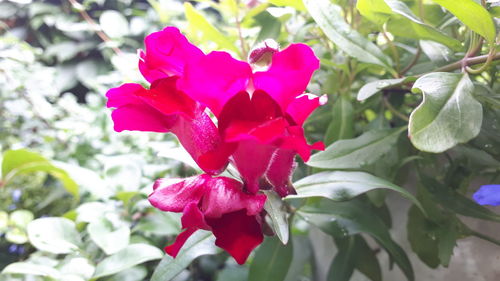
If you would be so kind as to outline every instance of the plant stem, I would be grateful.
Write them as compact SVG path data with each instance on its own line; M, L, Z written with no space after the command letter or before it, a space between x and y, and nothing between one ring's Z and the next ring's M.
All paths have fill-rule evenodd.
M432 72L447 72L455 70L460 69L462 65L462 63L464 63L469 66L484 63L488 60L489 55L481 55L483 56L478 56L464 59L444 66L437 69ZM496 52L498 53L494 53L494 54L491 58L492 61L499 60L500 58L500 52ZM418 75L418 76L422 76L426 73Z
M387 34L385 30L382 30L382 34L386 40L391 50L396 68L396 72L399 72L399 55L396 47L393 43L392 41Z
M245 41L242 34L241 25L239 17L239 14L240 0L236 1L236 5L237 5L235 17L236 25L241 46L242 52L242 59L247 59L248 53L247 47L246 46Z
M422 52L420 47L418 47L417 51L414 58L413 59L405 68L401 71L400 76L402 76L408 71L417 63L419 58L420 58L421 52Z
M487 241L497 245L500 246L500 241L498 240L483 234L475 231L473 230L471 230L471 235Z
M404 114L400 112L395 108L391 104L386 96L384 96L383 99L384 106L393 114L403 120L407 122L409 122L409 118Z

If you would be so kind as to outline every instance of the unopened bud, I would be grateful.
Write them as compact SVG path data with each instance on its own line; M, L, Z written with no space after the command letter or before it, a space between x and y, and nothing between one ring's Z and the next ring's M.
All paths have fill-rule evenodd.
M272 39L267 39L260 43L254 48L251 51L248 57L249 63L259 66L268 66L272 62L272 58L275 53L279 51L279 44Z

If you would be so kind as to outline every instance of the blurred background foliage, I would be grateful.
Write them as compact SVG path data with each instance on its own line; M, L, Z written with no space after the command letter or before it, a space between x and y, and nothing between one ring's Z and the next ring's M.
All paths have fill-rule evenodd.
M462 215L499 223L500 216L468 199L479 183L500 183L500 100L498 80L498 43L495 30L500 12L498 1L392 0L252 0L248 1L112 0L59 1L55 0L11 0L0 2L0 149L3 155L0 190L0 280L163 280L219 280L349 280L355 271L372 280L383 280L379 260L382 249L410 281L416 279L407 253L412 250L428 267L448 266L457 240L474 235L496 244L500 242L466 226L461 219ZM299 194L287 201L294 213L288 217L292 239L285 246L275 237L267 239L245 266L237 266L228 255L217 250L209 233L199 232L191 238L175 262L160 250L180 232L180 219L176 214L162 213L151 207L146 199L157 177L184 177L197 173L197 167L172 136L166 134L114 132L104 96L107 90L124 82L144 82L137 68L137 49L142 48L144 36L168 25L179 27L192 41L205 51L226 50L242 60L258 42L271 37L285 47L292 42L303 42L313 47L321 62L321 69L315 73L308 90L316 94L328 94L330 102L316 111L304 126L310 140L322 140L331 147L313 157L308 165L300 163L294 177ZM388 190L396 191L414 203L407 214L407 235L412 249L401 248L391 237L391 212L386 200ZM319 258L309 231L319 230L332 237L336 246L322 250L336 253L333 262L326 261L328 275L321 275L325 262ZM489 53L492 62L477 70L487 59Z

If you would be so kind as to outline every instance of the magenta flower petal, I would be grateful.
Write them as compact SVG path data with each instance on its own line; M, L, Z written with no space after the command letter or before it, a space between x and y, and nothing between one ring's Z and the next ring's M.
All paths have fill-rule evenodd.
M145 38L145 52L140 52L139 68L144 77L150 82L163 78L173 76L181 76L187 63L198 60L204 55L202 51L188 41L185 36L181 34L179 30L175 27L167 27L161 31L152 33Z
M304 132L303 128L299 126L291 126L287 128L288 134L287 136L283 138L279 145L280 148L285 149L291 149L297 152L306 163L309 160L312 150L323 150L326 148L322 142L317 142L311 145L307 143L307 140L305 139Z
M172 244L165 247L164 250L165 252L174 258L175 258L180 250L187 240L194 232L198 230L199 229L193 228L189 228L177 235L175 242Z
M108 98L107 107L117 107L111 114L114 124L114 130L120 132L125 130L161 132L168 132L171 127L177 122L177 116L168 116L164 115L160 112L143 101L139 96L147 92L141 85L129 83L109 90L106 95Z
M323 105L327 103L328 99L326 95L321 96L317 96L310 94L302 94L293 100L289 105L286 112L294 121L297 125L302 126L304 122L313 111L319 106Z
M191 202L184 208L183 215L181 219L183 229L184 228L194 228L201 229L210 230L210 228L207 224L205 220L204 214L201 211L198 206L198 202Z
M292 150L286 149L277 149L274 153L269 167L266 172L265 176L268 182L272 185L273 189L282 197L285 197L290 194L297 194L291 182L291 178L294 170L296 166L294 159L296 153Z
M238 147L233 155L233 161L244 182L244 186L247 191L253 194L257 193L259 189L259 182L261 177L263 176L267 169L274 151L275 151L276 147L268 144L263 144L254 140L247 140L239 142Z
M303 44L292 44L283 51L274 54L271 65L267 71L255 73L253 79L254 86L256 90L262 90L266 92L285 110L294 99L305 91L314 71L319 68L319 61L310 47Z
M263 236L260 223L257 220L256 216L249 216L242 210L226 214L219 218L215 219L207 219L208 224L212 227L212 230L216 238L215 244L225 250L234 257L238 264L244 264L249 255L263 240Z
M181 89L192 98L209 107L214 114L218 116L224 105L228 100L238 93L246 90L248 84L252 74L251 67L245 62L239 61L233 58L227 52L213 52L203 57L194 64L187 65L179 85Z
M234 145L224 143L221 139L217 128L206 112L197 112L195 118L192 120L188 120L184 118L179 118L178 122L170 129L178 138L183 147L185 148L202 170L213 175L218 174L224 170L228 163L229 157L234 150Z
M183 212L186 206L191 203L198 203L206 191L207 186L206 183L210 178L211 177L205 174L188 178L173 184L171 180L159 179L155 182L154 191L148 197L149 202L155 207L163 211L178 212Z
M266 200L266 196L263 194L252 195L244 193L242 189L242 185L239 181L225 177L220 177L214 178L207 182L208 187L201 203L201 208L206 218L219 218L224 214L244 209L246 210L246 214L250 216L259 214L262 209Z

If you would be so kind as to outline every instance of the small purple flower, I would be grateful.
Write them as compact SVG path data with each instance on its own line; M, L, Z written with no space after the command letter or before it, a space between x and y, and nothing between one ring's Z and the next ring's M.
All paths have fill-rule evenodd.
M12 195L12 200L16 203L18 203L21 197L22 193L23 192L19 189L14 189L12 192L11 197Z
M473 194L473 198L478 204L482 205L486 205L499 206L500 204L500 185L483 185Z

